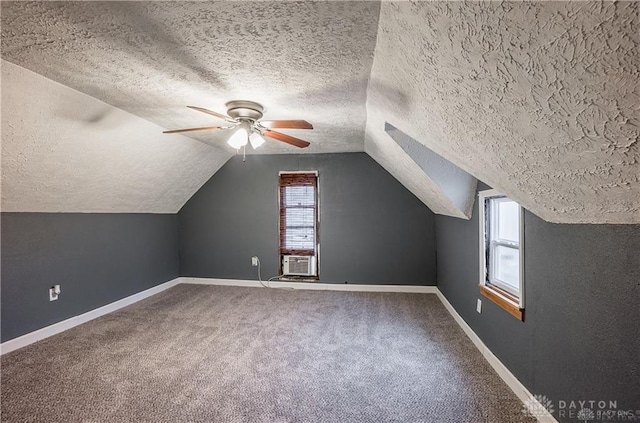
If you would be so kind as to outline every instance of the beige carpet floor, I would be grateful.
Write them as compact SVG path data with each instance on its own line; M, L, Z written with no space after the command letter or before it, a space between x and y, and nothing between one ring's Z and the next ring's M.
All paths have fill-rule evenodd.
M193 285L179 285L153 297L2 357L1 362L1 421L6 422L436 422L535 422L522 413L522 404L494 372L434 295L285 290Z

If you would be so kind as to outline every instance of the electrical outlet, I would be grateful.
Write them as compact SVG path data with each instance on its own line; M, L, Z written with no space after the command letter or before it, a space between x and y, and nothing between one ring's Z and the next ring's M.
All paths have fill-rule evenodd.
M258 257L256 256L252 256L251 258L252 262L252 266L258 266Z
M55 285L49 289L49 297L50 301L54 301L58 299L59 294L61 293L61 289L60 285Z
M477 299L477 305L476 309L478 313L481 313L482 307L482 303L481 299Z

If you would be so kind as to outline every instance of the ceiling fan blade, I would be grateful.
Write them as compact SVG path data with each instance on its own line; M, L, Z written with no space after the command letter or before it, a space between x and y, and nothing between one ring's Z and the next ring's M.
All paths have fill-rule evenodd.
M312 124L304 120L268 120L264 121L259 121L260 125L261 125L267 128L277 128L300 129L313 129Z
M262 131L262 135L293 145L297 147L302 148L309 147L310 143L301 139L287 135L283 133L278 132L269 130Z
M194 106L186 106L189 108L208 114L217 117L226 121L235 123L237 121L232 118L228 116L203 108Z
M189 132L194 131L211 130L226 129L230 127L224 126L207 126L205 127L199 127L182 129L172 130L163 131L163 133L167 134L176 133Z

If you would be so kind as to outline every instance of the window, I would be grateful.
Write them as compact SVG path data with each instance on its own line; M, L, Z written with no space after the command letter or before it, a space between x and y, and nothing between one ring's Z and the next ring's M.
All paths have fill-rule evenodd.
M279 189L279 205L280 209L279 226L279 240L280 263L282 264L285 256L310 256L308 275L299 275L317 277L317 259L319 246L318 239L318 172L280 172Z
M494 190L479 192L480 224L480 287L482 294L495 302L517 318L523 320L524 302L523 242L524 236L523 208L517 203Z

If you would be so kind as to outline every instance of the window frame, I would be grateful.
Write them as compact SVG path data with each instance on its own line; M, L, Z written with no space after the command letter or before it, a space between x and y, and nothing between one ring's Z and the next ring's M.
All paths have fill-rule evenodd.
M320 180L318 170L310 171L279 171L278 176L277 204L278 206L278 253L280 274L282 274L282 261L284 256L292 255L297 256L304 256L315 257L316 275L312 276L301 276L299 277L290 275L286 278L294 279L319 280L319 273L320 239L319 231L320 221ZM314 218L314 250L303 250L287 249L283 244L283 236L286 232L282 229L283 219L283 211L288 208L283 208L282 191L283 187L282 182L282 175L312 175L315 179L315 200L314 207L315 211Z
M508 197L497 190L493 189L478 192L479 216L479 252L480 256L479 283L482 294L490 299L520 320L524 320L525 296L524 260L525 254L524 217L524 208L514 200ZM507 240L500 240L497 236L497 229L499 216L493 209L495 204L494 200L504 199L511 201L518 205L519 231L519 239L517 245ZM517 249L519 253L519 288L517 293L511 286L495 277L496 256L493 252L497 246Z

